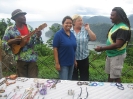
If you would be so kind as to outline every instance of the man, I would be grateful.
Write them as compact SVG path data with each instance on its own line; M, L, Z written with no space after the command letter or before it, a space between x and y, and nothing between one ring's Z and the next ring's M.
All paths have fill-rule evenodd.
M106 44L108 46L103 47L97 46L97 48L95 48L95 51L102 51L106 50L107 55L106 62L105 71L108 75L108 82L116 82L120 83L121 81L121 79L120 79L123 66L124 60L126 56L126 47L130 39L131 35L130 24L129 19L128 19L126 14L122 8L120 7L115 7L114 9L113 7L110 18L114 24L110 29L108 34L108 38Z
M38 31L38 32L34 34L34 35L30 37L25 40L27 42L25 46L20 49L19 53L15 54L14 53L14 57L17 62L17 73L19 77L25 77L36 78L38 74L38 68L36 62L37 58L37 54L34 50L35 46L40 43L41 33L41 31ZM18 36L25 36L32 32L33 30L33 29L30 25L26 24L26 19L25 15L28 13L21 11L23 10L17 9L13 11L11 15L11 19L15 21L15 24L9 27L7 27L6 31L5 29L5 33L3 37L2 44L4 50L9 53L12 53L12 50L10 50L14 47L11 45L16 44L20 44L21 41L22 43L22 38L18 38Z

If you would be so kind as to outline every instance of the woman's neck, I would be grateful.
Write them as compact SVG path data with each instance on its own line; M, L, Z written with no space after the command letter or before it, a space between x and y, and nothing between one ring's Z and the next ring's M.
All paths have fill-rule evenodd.
M73 28L76 33L80 32L81 31L81 27L77 27L73 26L75 27Z
M65 33L69 36L70 36L70 31L66 31L65 29Z

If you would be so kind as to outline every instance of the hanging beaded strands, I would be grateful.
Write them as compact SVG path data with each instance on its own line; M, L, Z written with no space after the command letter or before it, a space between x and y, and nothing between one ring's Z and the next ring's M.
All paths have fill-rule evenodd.
M0 86L4 84L7 80L6 77L1 83L0 81Z
M80 87L81 91L80 90L80 94L79 94L77 99L87 99L89 94L87 90L87 86L86 89L86 97L84 98L80 97L82 96L82 87Z
M1 88L0 86L0 93L4 93L7 86L6 85L5 83Z
M4 84L6 84L4 83L8 80L6 79L5 79L0 82L0 86L2 86ZM0 93L4 93L5 91L6 90L2 87L0 87Z

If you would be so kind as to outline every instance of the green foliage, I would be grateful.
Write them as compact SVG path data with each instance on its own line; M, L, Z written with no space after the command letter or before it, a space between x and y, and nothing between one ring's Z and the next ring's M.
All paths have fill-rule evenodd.
M35 49L36 52L38 52L39 56L47 56L53 54L52 48L48 47L47 44L46 44L40 43L42 44L38 44Z
M125 62L126 62L128 66L133 66L133 47L131 46L133 46L132 42L131 44L127 46L127 56L125 60Z
M6 28L7 26L7 25L4 19L3 18L0 22L0 38L1 40L3 36Z
M60 29L60 28L59 24L57 27L53 26L49 27L49 28L53 33L53 34L49 40L48 39L46 43L47 43L51 48L53 39L55 33Z
M1 40L3 36L7 27L8 26L9 26L13 24L9 18L7 18L7 22L6 23L5 19L1 19L0 22L0 38Z
M13 25L13 22L12 24L11 19L7 18L7 25L9 26Z
M53 62L54 58L53 55L48 55L50 56L45 56L39 57L38 61L37 61L39 68L39 73L38 77L41 78L53 79L54 78L59 78L58 75L57 71L55 69L54 64L54 60Z
M131 30L131 38L129 43L131 43L132 45L133 39L133 30Z

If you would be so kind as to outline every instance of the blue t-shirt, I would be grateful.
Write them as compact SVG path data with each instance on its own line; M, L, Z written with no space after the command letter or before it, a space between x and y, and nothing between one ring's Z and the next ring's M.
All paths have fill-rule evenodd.
M76 46L77 46L76 43L76 39L73 33L70 31L70 36L68 36L65 32L63 28L61 30L57 31L55 35L54 36L53 43L53 47L57 47L58 51L58 55L60 66L70 66L74 65L75 56Z

